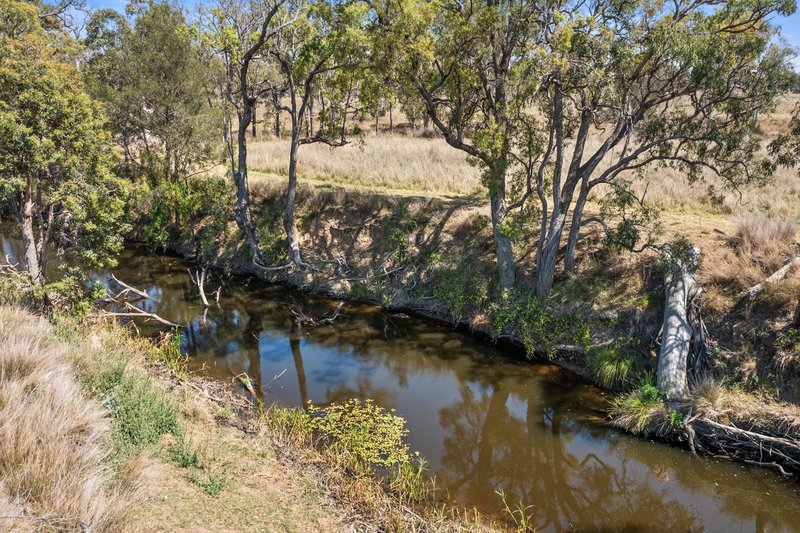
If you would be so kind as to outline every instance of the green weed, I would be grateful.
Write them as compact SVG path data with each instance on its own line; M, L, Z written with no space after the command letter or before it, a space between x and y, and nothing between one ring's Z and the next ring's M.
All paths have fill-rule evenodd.
M222 471L203 474L198 471L193 471L189 478L192 482L202 488L206 494L212 497L218 496L227 485L228 479L226 472L223 470Z
M533 531L535 528L532 522L533 517L532 513L533 505L525 505L522 501L518 501L512 508L509 504L504 490L502 488L495 491L502 501L506 514L510 517L516 526L518 531L523 532Z
M394 414L394 410L386 410L379 406L372 400L364 400L353 399L323 408L312 408L311 426L326 440L327 446L335 455L346 458L355 470L362 473L371 472L374 467L394 467L408 460L408 447L402 440L408 433L403 418Z
M157 442L163 434L171 434L177 437L181 436L181 422L178 408L172 400L154 384L150 377L132 369L123 363L117 363L108 371L97 377L96 386L97 394L105 399L104 404L114 414L113 431L116 447L121 454L125 455Z

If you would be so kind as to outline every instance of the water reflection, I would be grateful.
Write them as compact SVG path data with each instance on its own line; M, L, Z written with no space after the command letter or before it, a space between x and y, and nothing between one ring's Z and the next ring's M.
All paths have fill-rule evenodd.
M779 479L770 472L690 457L686 452L621 434L600 423L606 395L569 373L551 365L518 364L505 349L486 345L436 324L357 305L345 305L343 318L329 325L305 329L294 326L290 306L319 317L333 312L335 303L244 280L224 286L220 306L204 310L182 262L170 257L149 257L128 252L115 271L120 279L146 290L152 297L143 303L147 310L184 325L183 347L191 356L192 365L226 381L244 370L261 386L265 401L289 405L326 404L354 397L372 398L385 407L393 407L409 421L409 444L429 460L438 485L463 504L497 512L500 504L496 491L503 488L512 506L518 501L530 505L539 531L653 531L791 531L797 529L798 485Z

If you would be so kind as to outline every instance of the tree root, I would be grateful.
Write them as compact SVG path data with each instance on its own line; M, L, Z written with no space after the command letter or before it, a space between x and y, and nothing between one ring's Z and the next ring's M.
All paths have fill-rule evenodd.
M702 443L702 448L709 452L731 458L737 459L748 464L752 464L777 469L782 475L789 476L793 473L800 473L800 442L790 438L766 435L724 424L705 418L697 418L688 420L684 425L689 436L690 448L694 448L697 443Z

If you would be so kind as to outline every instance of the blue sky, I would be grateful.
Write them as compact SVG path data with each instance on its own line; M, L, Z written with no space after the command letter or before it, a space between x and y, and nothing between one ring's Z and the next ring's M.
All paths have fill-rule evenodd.
M800 50L800 11L789 17L779 17L774 20L782 29L782 34L789 44ZM87 0L88 5L94 9L107 8L112 8L123 12L128 0ZM179 5L194 6L200 0L178 0ZM798 60L798 67L800 67L800 60Z

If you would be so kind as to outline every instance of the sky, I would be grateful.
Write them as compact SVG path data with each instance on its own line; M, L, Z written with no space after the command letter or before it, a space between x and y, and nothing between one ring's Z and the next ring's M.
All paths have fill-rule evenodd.
M778 17L774 19L775 23L780 26L782 35L790 45L800 51L800 8L798 12L788 17ZM110 8L123 12L128 0L87 0L87 4L93 9ZM185 6L190 7L199 2L199 0L179 0L178 3ZM795 62L796 66L800 69L800 57Z

